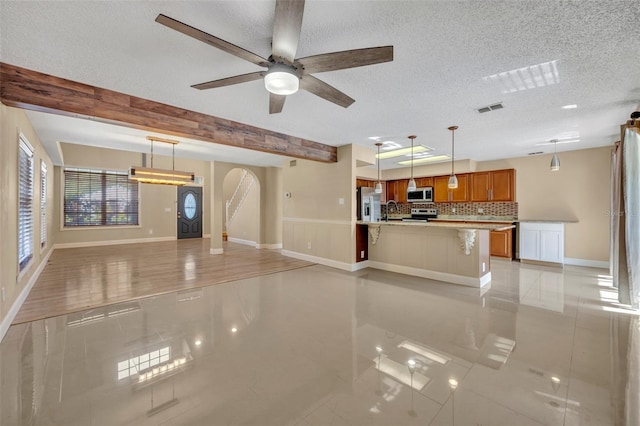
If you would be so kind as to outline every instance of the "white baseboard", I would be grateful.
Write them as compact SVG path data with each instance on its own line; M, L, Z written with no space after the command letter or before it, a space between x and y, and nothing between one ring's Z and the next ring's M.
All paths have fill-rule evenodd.
M35 283L44 269L51 255L55 248L52 248L42 260L12 305L7 314L0 323L0 342L1 342L22 305L26 299L32 288Z
M356 271L368 268L370 265L368 260L363 261L359 262L358 262L351 265L351 271Z
M257 245L255 241L246 240L233 237L228 237L228 241L240 244L247 245L251 246L256 247Z
M54 245L54 249L76 248L83 247L105 246L112 245L143 243L157 242L166 241L171 241L176 240L176 237L156 237L152 238L142 238L134 239L116 240L94 241L87 242L69 243L58 243Z
M399 273L446 282L477 288L481 288L490 283L491 279L491 271L479 278L459 275L404 266L368 260L369 266L370 267L387 271Z
M282 250L282 254L286 256L291 257L298 259L320 264L342 270L349 271L353 271L351 264L330 259L323 258L302 253L286 250Z
M256 244L256 248L259 249L282 249L282 244L280 243L278 244Z
M214 255L221 254L224 252L223 248L210 248L210 254Z
M567 265L581 266L598 268L609 269L609 261L600 261L584 259L572 258L568 258L564 257L564 264Z

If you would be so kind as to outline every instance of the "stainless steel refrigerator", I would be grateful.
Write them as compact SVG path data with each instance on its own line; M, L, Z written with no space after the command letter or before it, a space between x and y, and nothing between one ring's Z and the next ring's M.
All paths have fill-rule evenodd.
M374 188L366 187L357 187L357 219L366 222L373 222L380 221L381 217L381 194L374 193Z

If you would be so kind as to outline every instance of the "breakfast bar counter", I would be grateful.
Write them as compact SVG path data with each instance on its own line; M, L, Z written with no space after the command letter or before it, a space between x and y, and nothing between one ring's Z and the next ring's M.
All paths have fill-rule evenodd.
M486 286L491 282L489 236L490 230L501 230L513 228L513 224L496 223L411 222L405 221L373 222L365 222L357 221L357 225L368 225L368 266L373 268L438 280L468 286L481 288Z

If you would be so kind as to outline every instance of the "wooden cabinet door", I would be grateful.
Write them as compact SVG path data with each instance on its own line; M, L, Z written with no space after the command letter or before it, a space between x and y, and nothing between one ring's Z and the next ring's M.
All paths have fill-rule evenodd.
M458 182L458 188L451 190L451 194L450 201L453 202L465 202L469 200L468 191L469 183L468 185L469 179L469 174L459 174L455 176L457 176ZM447 180L448 183L448 177Z
M490 252L491 256L494 256L510 258L512 257L512 229L501 231L490 231Z
M481 202L488 201L490 193L491 172L478 172L470 174L470 202Z
M490 201L515 201L515 169L507 169L505 170L498 170L490 172L491 174ZM472 199L471 201L476 201Z
M423 177L419 178L415 178L417 188L432 187L433 185L433 177Z
M387 181L386 184L386 200L392 200L397 201L396 196L397 185L397 181Z
M407 195L408 179L397 180L396 201L399 203L407 203Z
M434 185L434 202L449 202L449 195L448 182L449 176L437 176L433 178Z

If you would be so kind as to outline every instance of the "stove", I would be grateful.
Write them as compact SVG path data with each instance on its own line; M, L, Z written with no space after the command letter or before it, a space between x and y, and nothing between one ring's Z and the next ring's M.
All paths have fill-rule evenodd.
M438 214L437 209L433 208L411 208L411 221L422 221L426 222L432 219L437 218Z

